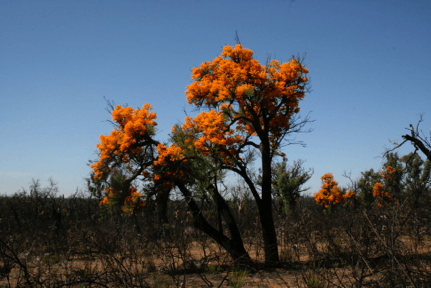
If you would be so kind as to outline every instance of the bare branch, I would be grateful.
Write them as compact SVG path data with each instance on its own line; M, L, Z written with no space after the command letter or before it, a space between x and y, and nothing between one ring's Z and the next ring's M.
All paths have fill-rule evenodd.
M420 136L419 131L419 126L422 121L423 123L423 114L421 114L415 130L412 124L408 125L411 127L405 129L410 130L410 135L406 134L401 137L405 139L404 140L403 142L399 144L395 142L391 141L390 141L393 145L397 145L395 147L386 151L383 155L384 156L385 156L389 153L399 148L405 143L409 140L415 148L415 154L418 149L423 153L424 153L427 158L427 159L431 161L431 144L427 137L423 138ZM425 134L422 132L421 130L422 134Z

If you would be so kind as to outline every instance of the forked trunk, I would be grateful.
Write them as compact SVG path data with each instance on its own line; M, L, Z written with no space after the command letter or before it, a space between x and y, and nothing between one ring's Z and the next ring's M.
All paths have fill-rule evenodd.
M214 198L227 225L231 235L231 239L224 235L223 231L219 231L206 221L199 207L194 200L190 192L184 184L178 181L175 183L184 196L189 207L193 214L194 226L212 238L219 244L229 253L236 264L242 265L248 267L254 267L253 262L244 247L243 242L238 229L228 206L222 197L214 187Z

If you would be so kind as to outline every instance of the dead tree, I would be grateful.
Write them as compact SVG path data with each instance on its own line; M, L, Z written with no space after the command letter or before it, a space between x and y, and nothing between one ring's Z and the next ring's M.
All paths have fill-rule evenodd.
M426 137L422 130L419 130L419 126L420 124L423 120L423 114L421 114L418 122L415 129L412 124L410 124L410 128L405 128L410 131L410 136L409 134L401 135L404 140L404 141L400 143L392 142L392 143L397 146L385 152L385 155L390 152L391 152L400 147L405 143L408 141L415 147L415 153L419 150L423 153L424 153L428 160L431 161L431 131L430 134L430 138Z

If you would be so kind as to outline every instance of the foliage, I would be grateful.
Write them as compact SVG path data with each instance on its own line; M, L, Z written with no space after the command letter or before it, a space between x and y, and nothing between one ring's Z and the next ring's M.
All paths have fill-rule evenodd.
M418 155L412 152L400 158L404 165L403 174L404 190L408 193L419 197L423 195L429 194L430 190L431 178L431 163L427 158L425 161Z
M389 204L393 203L398 204L398 202L394 201L392 197L390 196L389 192L386 192L382 189L390 190L390 189L395 186L393 184L395 176L398 176L397 170L395 169L391 166L387 166L385 172L385 170L381 172L385 185L379 182L375 183L373 187L373 196L377 198L378 200L377 205L380 207L385 207Z
M282 64L275 60L270 61L268 65L263 66L256 60L252 58L253 52L239 44L234 47L228 46L223 47L222 56L218 56L212 62L204 62L201 66L192 69L192 78L194 82L188 86L186 93L188 102L197 106L210 108L210 112L203 112L192 120L188 117L184 128L192 128L203 135L195 141L199 148L207 152L211 145L219 145L220 151L240 161L239 154L244 147L252 144L247 142L251 136L258 136L261 141L268 141L271 146L271 157L276 152L283 138L293 128L291 120L294 114L299 112L298 102L305 96L306 85L308 78L303 76L309 72L298 60L294 59ZM243 144L238 146L234 144Z
M242 288L244 283L244 278L248 275L248 271L247 270L243 270L236 268L229 277L229 287L236 288Z
M373 203L375 199L373 195L373 188L376 183L382 181L382 177L381 173L376 172L372 169L369 170L364 172L361 172L361 176L359 180L358 181L358 187L360 192L359 195L359 199L361 200L361 204L366 207L370 207L372 203Z
M280 203L280 207L286 214L294 209L302 193L308 191L310 187L303 187L304 184L310 179L313 174L313 169L305 170L303 166L305 161L301 160L294 161L293 165L287 165L287 159L284 157L282 162L275 163L273 167L273 193L275 197Z
M101 135L100 138L101 143L97 145L99 152L99 157L98 161L90 166L95 172L94 178L100 180L105 179L111 170L115 167L125 164L125 169L132 170L134 164L139 165L148 161L148 156L142 148L149 141L151 141L151 136L154 135L154 127L158 124L153 120L156 119L156 114L149 111L153 108L149 104L145 104L141 109L133 109L130 107L123 107L118 104L112 112L112 118L115 124L114 130L107 136Z
M93 170L92 180L95 191L99 191L97 187L104 186L105 198L99 203L101 204L121 207L123 211L131 215L144 206L141 193L138 192L136 187L132 187L131 183L143 174L144 168L152 162L154 153L150 144L154 144L151 137L155 134L156 118L156 113L150 112L152 108L149 104L145 104L141 109L134 109L118 105L111 111L114 129L108 136L100 136L100 142L97 146L99 153L99 159L90 165Z
M321 189L316 193L314 195L315 202L320 205L327 209L336 205L340 203L344 203L349 199L355 196L354 192L351 190L347 191L344 195L341 190L338 186L338 182L333 179L333 174L327 173L321 177L323 183Z
M379 173L371 169L361 173L361 177L354 184L356 193L361 201L361 204L368 209L376 201L378 206L385 206L398 202L394 199L401 197L404 194L413 196L417 202L420 197L428 195L430 190L431 166L428 160L424 161L415 153L410 153L401 157L396 153L385 153L385 161L382 166L383 170Z
M388 192L394 195L399 195L404 189L403 176L404 178L403 168L403 164L399 155L395 152L396 153L387 153L385 156L386 160L383 166L383 170L381 173L385 181L385 185Z
M137 188L129 185L128 184L128 188L123 187L125 182L127 181L127 176L123 174L124 172L120 170L116 170L110 178L109 186L105 188L105 197L98 204L109 206L111 211L117 212L120 208L124 212L129 215L133 215L143 208L145 206L145 202L142 199L141 193L137 192Z

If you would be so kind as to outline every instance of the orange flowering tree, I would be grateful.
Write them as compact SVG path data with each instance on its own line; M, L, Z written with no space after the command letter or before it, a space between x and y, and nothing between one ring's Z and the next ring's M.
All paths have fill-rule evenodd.
M261 65L253 56L253 52L238 44L234 47L224 46L221 56L192 69L193 84L187 86L186 95L189 103L206 110L194 118L187 118L181 129L185 131L191 131L190 144L201 153L209 158L222 169L233 171L242 177L248 185L258 206L264 242L265 259L267 263L279 260L277 240L272 213L272 163L275 155L283 155L280 150L289 133L300 132L309 119L300 121L296 115L300 111L299 103L305 96L308 79L305 75L309 72L298 59L292 59L286 63L281 63L276 60L269 61L266 65ZM250 161L257 152L260 156L261 164L261 185L257 186L252 180L249 170Z
M323 183L321 188L318 192L314 194L314 198L316 203L322 206L326 209L328 209L340 203L343 203L355 196L354 191L350 190L343 194L341 190L338 186L338 182L333 179L333 174L327 173L321 177Z
M284 144L291 144L288 138L289 134L300 131L309 122L309 118L301 119L297 116L300 100L304 98L307 91L308 71L297 58L284 63L273 60L262 66L253 56L253 52L238 45L234 47L224 46L222 54L211 61L205 62L192 70L192 84L187 86L186 95L189 103L205 110L195 117L187 117L182 125L173 126L170 145L154 141L155 114L150 112L151 107L147 104L141 109L136 110L126 107L116 107L112 114L117 127L108 137L102 136L99 146L99 160L92 165L96 179L103 179L109 175L112 168L118 166L130 170L130 180L140 177L145 181L151 181L167 189L176 187L181 191L193 215L195 227L203 231L226 249L235 260L249 262L250 258L243 245L242 239L228 204L219 192L217 184L225 171L235 172L244 179L256 201L258 206L264 242L265 259L268 264L279 260L277 239L272 214L272 164L275 156L284 154L280 151ZM222 227L216 228L207 222L195 200L195 189L202 190L213 199L229 231L229 237L224 234ZM258 154L261 157L261 167L260 184L256 185L250 172L250 165Z
M120 206L122 210L132 215L139 209L143 207L144 203L141 198L142 195L131 185L134 180L141 176L147 166L151 164L154 158L154 146L156 143L152 138L157 123L155 122L156 114L152 112L150 104L146 104L140 109L134 109L130 107L112 106L112 121L115 126L114 130L108 136L100 135L100 142L97 146L99 154L99 159L89 166L94 170L93 179L95 182L100 181L111 182L112 185L105 188L105 196L100 204L106 205L115 203ZM120 179L117 171L122 171Z

